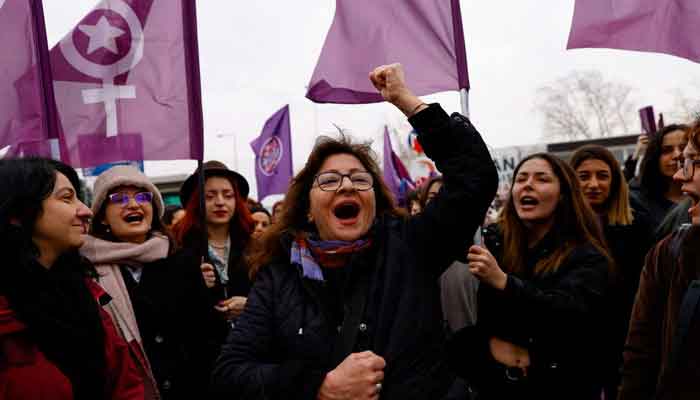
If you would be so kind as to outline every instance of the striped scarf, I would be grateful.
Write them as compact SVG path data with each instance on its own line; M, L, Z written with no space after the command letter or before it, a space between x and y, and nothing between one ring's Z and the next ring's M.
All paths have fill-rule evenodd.
M353 254L364 250L371 246L371 240L367 239L357 240L352 242L344 241L328 241L314 240L310 238L305 234L300 234L295 239L292 245L290 257L290 262L299 267L303 277L319 281L324 281L322 268L337 268L345 265L349 256Z

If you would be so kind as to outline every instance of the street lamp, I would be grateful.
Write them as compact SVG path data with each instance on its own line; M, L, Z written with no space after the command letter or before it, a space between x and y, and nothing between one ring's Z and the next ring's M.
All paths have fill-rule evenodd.
M215 136L220 139L223 138L230 137L234 138L233 139L234 166L233 166L235 171L239 171L238 164L237 142L237 137L236 133L220 133Z

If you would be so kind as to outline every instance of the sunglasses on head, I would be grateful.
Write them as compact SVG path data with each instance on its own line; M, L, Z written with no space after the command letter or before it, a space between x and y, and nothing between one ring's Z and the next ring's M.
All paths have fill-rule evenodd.
M151 203L154 195L150 192L139 192L134 194L133 196L128 193L122 192L119 192L108 195L110 203L125 206L129 203L130 199L133 198L137 204L142 204Z

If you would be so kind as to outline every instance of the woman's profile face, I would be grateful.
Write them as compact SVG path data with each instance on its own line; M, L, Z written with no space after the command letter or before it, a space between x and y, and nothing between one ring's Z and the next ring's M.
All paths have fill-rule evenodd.
M687 143L687 140L685 132L681 130L677 130L668 133L663 137L661 147L661 154L659 160L659 168L662 175L670 179L676 173L678 160L682 158L683 151Z
M330 240L353 241L359 239L367 233L372 225L376 214L376 205L374 187L370 186L367 190L359 190L358 188L364 189L368 183L373 184L371 174L367 183L368 172L359 160L355 156L348 154L336 154L327 158L321 166L317 174L309 193L310 207L308 217L310 222L316 225L321 240ZM339 184L336 190L328 190L327 184ZM323 181L323 185L319 185L319 181Z
M559 178L555 175L549 162L540 158L533 158L523 163L517 173L511 191L512 201L518 216L526 226L537 224L547 224L553 221L555 211L559 201L561 192Z
M56 181L52 192L42 203L42 210L34 226L32 239L40 250L48 249L58 256L69 250L76 249L83 245L88 228L88 219L92 217L92 213L88 207L78 199L76 191L67 177L61 173L56 172Z
M673 179L682 184L681 190L691 201L691 208L687 211L693 225L700 225L700 168L695 164L700 158L700 152L690 141L684 150L684 160L688 166L688 171L684 172L683 168L679 169Z

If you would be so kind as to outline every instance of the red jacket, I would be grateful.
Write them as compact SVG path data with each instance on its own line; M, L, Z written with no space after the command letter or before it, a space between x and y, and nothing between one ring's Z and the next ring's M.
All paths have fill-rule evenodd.
M5 297L0 296L0 400L73 400L73 393L70 381L38 348L28 337L26 325L17 319L15 313L10 307ZM127 345L118 335L110 317L104 310L100 309L105 336L105 356L109 373L106 400L141 400L145 397L143 383L129 354ZM88 281L88 286L94 297L98 299L107 294L96 283Z

